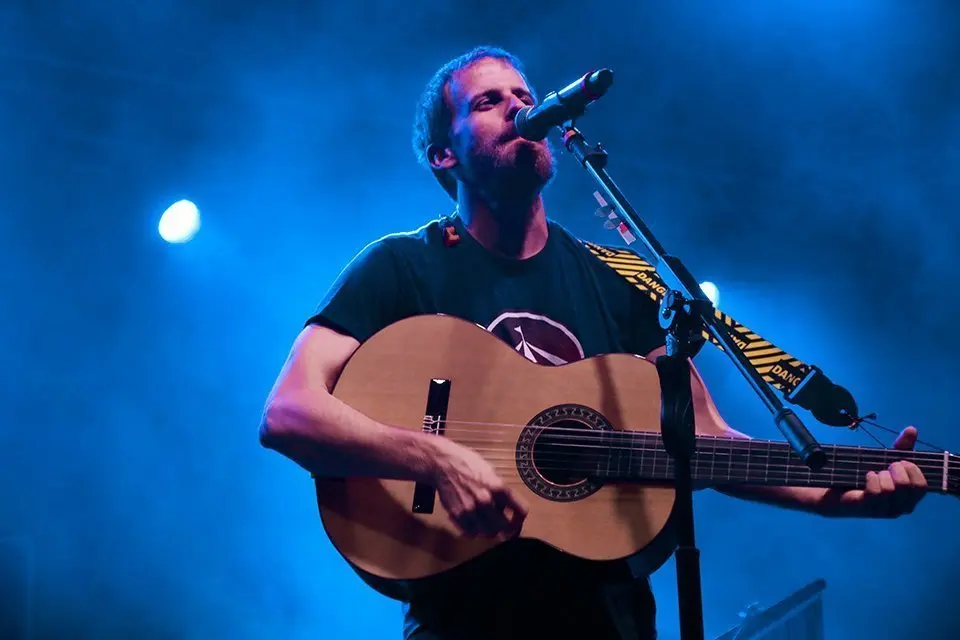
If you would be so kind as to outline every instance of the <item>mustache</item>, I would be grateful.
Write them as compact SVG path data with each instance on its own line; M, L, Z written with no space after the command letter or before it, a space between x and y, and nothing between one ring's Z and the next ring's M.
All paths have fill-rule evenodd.
M513 119L511 119L508 126L505 131L500 137L499 142L504 143L512 141L520 138L519 132Z

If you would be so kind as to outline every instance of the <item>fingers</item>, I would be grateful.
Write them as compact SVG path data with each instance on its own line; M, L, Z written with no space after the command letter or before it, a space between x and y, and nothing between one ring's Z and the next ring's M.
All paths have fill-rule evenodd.
M892 493L896 489L890 470L884 470L877 474L882 494L883 493Z
M470 509L456 514L451 514L451 518L460 530L463 535L467 537L476 537L480 532L481 528L478 516L474 510Z
M906 465L911 463L901 462L892 463L889 468L889 473L894 488L891 492L890 499L893 503L891 510L896 514L908 513L912 511L915 504L915 495L911 488L911 479Z
M493 507L476 504L469 508L456 514L451 514L451 519L465 537L493 537L504 531L508 530L510 526L504 514L497 512Z
M481 489L475 497L461 497L459 508L450 513L451 518L465 536L472 537L478 536L495 537L504 534L511 536L518 533L527 514L527 507L523 504L506 488L490 491ZM508 517L507 510L511 511Z
M867 472L864 496L868 503L869 511L881 517L893 517L912 512L926 492L927 482L921 470L913 462L899 461L890 465L888 469L878 472Z
M523 523L528 513L528 506L520 500L513 492L508 489L504 488L497 494L497 498L500 504L511 512L508 521L509 528L508 533L510 536L517 534L522 528Z
M902 450L910 450L914 448L917 438L918 433L916 428L912 426L908 426L900 433L894 443L894 448Z
M891 495L894 490L894 483L893 478L889 470L879 472L867 471L866 483L864 494L866 513L874 517L888 518L893 516L894 503Z
M911 462L904 462L903 464L907 472L911 485L924 490L928 488L928 483L926 477L917 465Z
M494 506L492 497L489 491L481 491L478 496L470 498L464 501L459 517L454 519L464 534L470 537L478 536L491 537L495 535L502 529L507 527L506 520L502 513L498 512Z
M896 462L891 464L888 471L882 472L889 475L891 479L893 488L910 486L910 478L906 469L904 462Z
M879 496L882 491L878 473L872 471L868 471L866 477L865 493L869 496Z
M497 494L498 503L509 508L521 518L525 518L528 512L528 508L526 504L517 497L515 493L504 487Z
M500 501L494 493L489 491L483 491L479 497L477 504L477 514L480 525L480 535L487 537L493 537L510 530L510 524L504 512Z
M484 499L478 506L478 512L484 527L481 535L494 537L502 535L509 537L516 535L520 530L528 512L527 506L520 501L512 491L505 487L500 487L490 492L488 497L484 494Z
M905 481L896 480L898 487L903 489L898 493L902 494L901 507L904 513L909 513L913 512L918 504L926 495L928 488L928 483L925 476L921 470L916 464L906 461L902 461L894 464L899 467L897 471L898 476L905 476Z

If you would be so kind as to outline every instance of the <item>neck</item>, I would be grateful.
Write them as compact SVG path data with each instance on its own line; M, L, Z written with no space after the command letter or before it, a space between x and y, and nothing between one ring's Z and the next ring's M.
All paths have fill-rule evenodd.
M960 456L941 452L924 452L862 447L829 445L823 447L830 461L826 468L813 472L793 452L788 443L763 440L746 440L698 435L696 451L689 466L692 478L709 486L740 484L784 486L809 486L831 488L864 488L867 471L882 471L896 461L907 460L913 462L921 469L932 491L955 494L960 493ZM564 440L564 434L554 441L566 447L564 467L600 479L636 479L670 481L675 477L676 463L665 451L661 435L657 432L606 431L596 432L575 431L570 439Z
M546 244L548 233L546 218L542 197L538 194L532 202L522 203L503 202L495 204L467 192L461 185L458 201L458 210L468 232L484 247L509 258L526 259L538 253Z

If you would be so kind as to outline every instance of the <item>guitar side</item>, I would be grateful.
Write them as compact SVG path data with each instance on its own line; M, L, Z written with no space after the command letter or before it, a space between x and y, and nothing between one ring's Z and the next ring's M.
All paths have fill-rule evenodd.
M549 407L577 405L597 410L615 430L659 431L659 382L655 366L642 358L624 354L600 356L554 367L534 364L477 325L447 315L410 317L386 328L366 341L346 364L332 394L377 421L403 428L422 430L428 425L428 395L432 379L449 384L443 435L480 452L530 507L521 537L539 540L564 553L595 561L629 558L635 574L648 574L660 566L675 549L669 525L675 493L669 486L652 486L634 482L609 482L581 497L563 481L542 482L531 490L532 469L518 470L517 448L524 426ZM461 537L437 498L430 513L414 513L415 482L365 478L315 479L321 521L332 543L363 579L385 595L402 599L405 583L450 571L502 543L498 540Z

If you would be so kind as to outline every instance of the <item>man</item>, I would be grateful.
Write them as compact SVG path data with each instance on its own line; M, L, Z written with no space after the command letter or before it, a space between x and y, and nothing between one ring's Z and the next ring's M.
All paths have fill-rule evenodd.
M447 313L479 323L537 363L558 364L603 353L627 352L653 359L665 351L655 305L591 255L565 229L546 217L541 192L555 174L554 158L547 143L519 139L512 120L519 109L536 102L519 61L504 50L481 47L451 61L437 72L418 104L414 147L457 205L454 216L371 243L343 271L295 342L266 406L260 440L320 477L360 475L426 482L436 487L441 504L466 536L517 532L527 508L505 485L489 463L477 453L444 438L379 424L329 394L346 360L360 344L389 323L420 313ZM566 557L539 543L513 538L431 588L425 588L406 605L405 637L425 640L472 638L656 638L654 601L647 581L631 579L622 563L592 565ZM911 511L924 493L925 478L915 465L899 461L883 472L869 474L865 491L840 492L806 488L745 488L724 490L732 495L819 514L890 517ZM695 370L692 379L698 423L712 422L734 437L746 437L724 424ZM917 432L909 427L897 439L897 447L912 448Z

